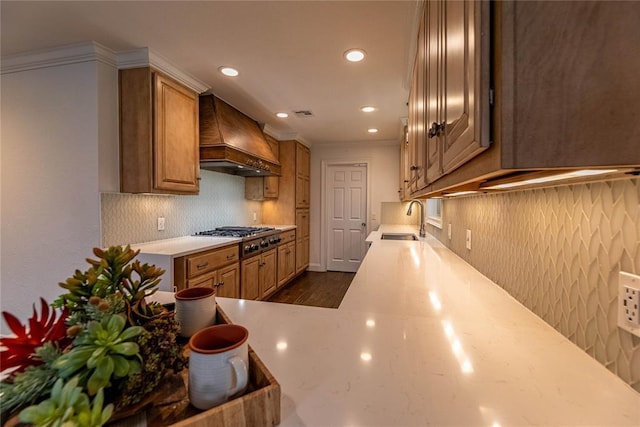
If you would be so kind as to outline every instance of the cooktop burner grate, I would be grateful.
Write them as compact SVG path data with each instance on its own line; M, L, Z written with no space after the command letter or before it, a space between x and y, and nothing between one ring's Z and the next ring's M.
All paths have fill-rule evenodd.
M256 236L264 233L276 231L274 227L253 227L231 226L225 226L223 227L218 227L212 230L201 231L196 233L197 236L204 236L227 237L237 237L242 238Z

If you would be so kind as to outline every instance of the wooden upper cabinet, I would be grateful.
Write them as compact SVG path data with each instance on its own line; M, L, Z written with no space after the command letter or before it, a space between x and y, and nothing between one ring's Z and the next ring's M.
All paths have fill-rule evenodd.
M198 95L176 81L148 67L119 70L120 108L120 142L121 192L137 193L197 194L199 190L199 154Z
M489 146L488 119L483 122L481 114L489 114L488 94L489 90L488 56L487 51L489 33L482 31L483 19L487 21L486 9L484 19L482 7L488 7L486 2L466 1L435 1L426 2L420 24L410 99L410 112L409 117L414 159L411 166L413 173L411 190L414 194L484 151Z
M441 26L434 45L440 46L440 65L434 74L429 66L430 52L424 66L427 73L426 128L430 129L435 122L436 136L427 140L427 186L411 196L427 196L491 185L493 180L504 178L525 179L528 172L551 174L558 170L593 168L615 169L640 168L640 122L636 119L640 106L640 32L638 28L639 7L633 2L595 2L503 1L490 3L483 1L430 1L425 4L425 20L429 23L434 15ZM433 84L442 89L440 106L430 98ZM427 30L425 43L430 46L432 33ZM437 109L436 120L431 119L431 105ZM433 75L440 75L437 83L432 83Z
M409 97L408 107L409 112L407 132L408 132L407 139L408 178L407 187L409 192L413 193L420 190L426 186L426 152L425 127L425 99L426 93L425 89L426 63L425 36L426 26L423 18L420 23L418 35L417 46L412 75L412 82Z
M254 200L261 201L261 200L277 198L279 194L279 178L276 176L270 176L266 177L245 177L245 198L248 200Z
M442 10L442 2L435 1L426 3L422 23L425 30L425 35L422 41L425 54L425 58L423 66L423 74L426 74L424 89L426 93L424 120L424 136L426 140L426 178L424 184L421 188L425 187L427 183L434 181L443 175L442 158L443 154L441 133L437 132L436 127L442 124L443 89L442 84L443 76L440 68L442 49L442 28L440 21Z
M310 152L308 148L300 143L296 143L296 208L309 208L310 204Z
M640 108L640 6L638 2L539 2L510 2L496 5L497 50L500 56L496 102L502 122L510 125L501 129L503 145L512 140L517 142L513 149L503 153L504 164L518 168L541 167L640 166L640 121L638 116Z
M489 40L488 13L482 20L482 7L488 7L488 3L471 0L465 1L445 1L439 4L439 11L442 15L441 21L443 25L442 36L442 88L441 109L442 161L443 173L448 173L482 152L489 146L489 59L488 52ZM485 121L482 120L481 113L485 113ZM483 32L483 24L487 28Z
M488 7L488 3L470 0L460 1L433 0L424 3L424 9L421 15L409 102L409 191L414 195L421 192L430 184L488 148L488 121L484 123L480 120L480 113L489 114L488 101L485 106L480 100L488 100L489 74L481 75L482 67L488 67L488 57L482 47L483 43L488 43L490 33L482 31L482 7Z

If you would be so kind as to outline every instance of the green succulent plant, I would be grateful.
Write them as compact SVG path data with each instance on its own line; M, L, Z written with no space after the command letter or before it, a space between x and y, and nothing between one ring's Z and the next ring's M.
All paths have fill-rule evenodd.
M92 402L78 385L80 377L74 377L65 384L61 378L56 381L51 391L50 398L43 401L36 405L25 408L20 414L21 422L43 427L72 426L88 427L103 426L110 418L113 411L113 404L104 407L104 395L101 387Z
M64 354L54 362L53 366L57 369L60 376L66 378L78 373L84 377L88 376L86 385L90 395L94 395L101 388L108 386L112 377L122 378L140 371L142 358L139 353L139 345L131 341L145 330L139 326L132 326L125 329L126 321L124 316L115 314L104 318L101 322L93 321L89 323L86 331L81 332L74 341L73 346L69 352Z
M2 418L2 425L12 415L15 410L37 402L43 396L49 394L57 377L57 372L51 365L61 354L61 350L53 342L48 342L35 350L37 358L43 363L36 366L30 366L21 372L0 382L0 395L2 399L0 406L0 414Z
M85 323L96 318L91 316L95 311L91 306L91 300L97 298L103 299L117 295L123 300L127 307L129 322L133 325L142 325L155 316L166 310L158 303L146 303L144 298L156 292L165 270L152 265L133 260L139 252L128 247L113 246L105 250L94 248L93 252L99 259L85 259L92 266L85 272L76 269L75 274L64 282L58 284L68 291L57 299L55 303L57 307L67 307L71 314L71 323ZM133 273L138 276L136 279Z
M0 380L0 415L2 423L18 412L35 425L65 425L94 426L104 424L115 408L122 409L138 402L156 388L169 371L180 372L186 363L182 345L178 341L179 327L173 314L159 303L147 301L147 297L156 292L164 269L134 260L139 252L128 247L113 246L105 250L96 248L92 252L98 259L85 259L90 265L86 271L77 270L65 282L58 284L66 290L54 301L53 308L62 308L60 318L41 301L41 315L34 314L29 321L29 330L10 314L2 316L16 337L2 337L2 368L11 364L22 369ZM111 404L102 409L104 402ZM95 396L92 406L90 396Z

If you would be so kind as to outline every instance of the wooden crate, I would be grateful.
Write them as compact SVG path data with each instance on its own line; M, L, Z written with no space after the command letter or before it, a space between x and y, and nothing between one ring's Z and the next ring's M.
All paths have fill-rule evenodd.
M147 426L203 427L274 426L280 424L280 402L281 392L279 384L249 345L249 381L246 394L206 411L200 411L189 404L187 391L188 383L188 372L185 368L181 375L177 375L179 382L181 377L182 384L167 387L174 389L174 402L163 405L154 405L148 409L146 414ZM217 310L217 324L232 323L218 305Z

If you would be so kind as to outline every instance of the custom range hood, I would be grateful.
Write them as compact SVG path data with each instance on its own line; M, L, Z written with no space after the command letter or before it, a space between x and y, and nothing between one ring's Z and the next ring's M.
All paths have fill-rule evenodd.
M202 95L199 99L200 153L200 167L203 169L243 176L263 176L280 175L281 171L280 163L267 142L258 124L253 120L213 95Z

